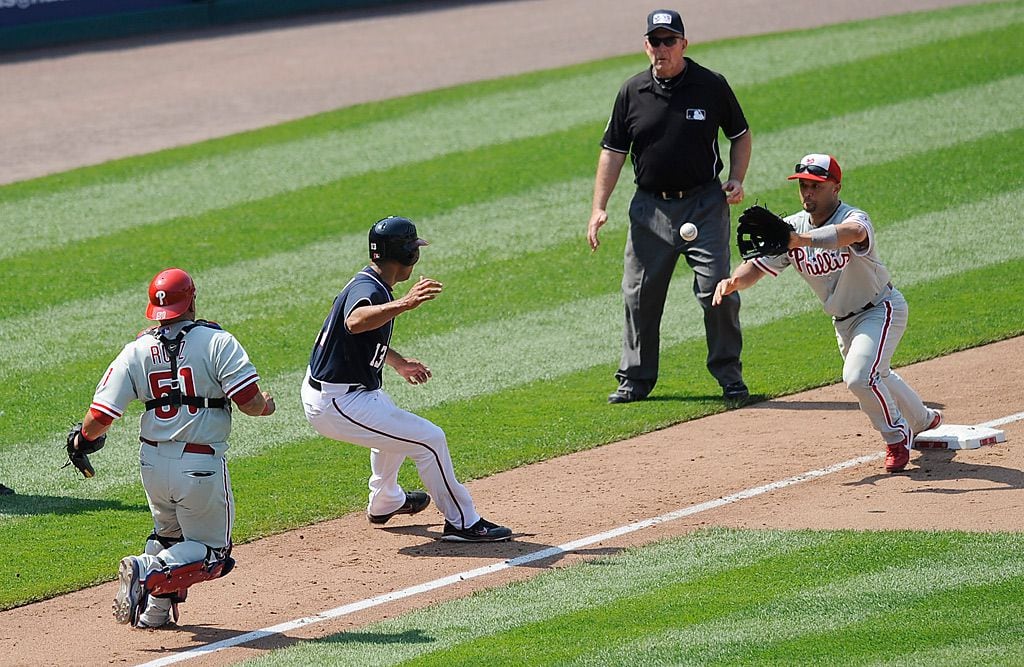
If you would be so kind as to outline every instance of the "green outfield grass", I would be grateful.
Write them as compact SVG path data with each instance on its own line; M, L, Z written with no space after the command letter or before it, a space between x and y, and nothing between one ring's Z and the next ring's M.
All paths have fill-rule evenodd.
M1019 640L1024 609L1024 539L1019 533L980 535L963 533L762 531L710 530L542 574L534 579L283 650L243 664L260 666L323 665L641 665L832 664L855 665L1003 665L1024 662L1024 648Z
M219 321L245 344L280 408L272 419L237 417L229 456L238 505L237 543L363 508L368 465L366 450L314 438L300 411L298 389L313 338L339 289L365 262L365 232L375 219L394 212L413 217L431 244L417 270L445 282L445 294L397 322L395 348L429 362L436 377L425 387L408 387L391 373L385 384L396 400L446 428L460 477L478 477L724 410L719 389L703 367L703 329L686 267L680 268L665 317L659 400L611 408L605 402L619 357L621 322L620 276L630 179L621 179L599 252L591 255L584 239L599 139L617 88L646 62L636 55L350 108L267 129L0 187L0 341L0 479L20 495L0 498L0 610L113 578L119 557L139 550L151 526L137 471L138 404L114 425L107 448L93 457L98 477L85 481L61 469L64 432L82 416L105 366L146 322L142 316L148 279L172 264L189 270L198 282L200 316ZM797 209L796 191L784 178L804 152L832 151L844 164L844 197L872 214L884 258L911 304L911 325L896 360L898 366L1023 333L1024 297L1014 277L1024 275L1024 235L1018 219L1024 198L1019 156L1024 153L1023 3L1016 0L692 47L693 58L728 75L754 130L754 155L746 194L783 213ZM792 274L744 292L745 374L753 392L767 398L836 382L841 371L831 325L808 288ZM417 485L411 466L402 480Z

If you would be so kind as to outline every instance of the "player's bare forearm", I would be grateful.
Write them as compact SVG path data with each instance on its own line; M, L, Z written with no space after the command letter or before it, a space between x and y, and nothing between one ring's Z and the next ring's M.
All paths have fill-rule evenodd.
M89 440L94 440L105 434L109 429L111 425L102 423L93 417L91 412L87 412L83 419L82 434Z
M248 401L246 403L237 405L244 414L251 416L268 416L272 414L276 411L276 404L272 396L267 391L260 391Z
M353 310L346 319L346 326L350 332L357 334L373 330L385 325L402 313L415 308L425 302L436 298L443 290L443 284L433 279L421 277L410 289L408 293L399 299L383 304L362 306Z
M591 215L588 224L587 238L593 252L600 245L598 235L599 230L607 221L607 204L616 185L626 158L625 154L606 149L602 149L599 159L595 181Z
M731 141L730 148L729 174L727 180L723 185L723 190L727 196L727 202L731 205L739 204L744 198L743 182L749 166L752 150L752 132L748 129L745 133Z
M867 240L868 234L864 226L855 222L844 222L830 228L825 227L805 233L795 233L791 234L790 248L805 246L811 247L840 248L862 243ZM815 238L815 234L819 234L823 232L835 233L833 237L824 242Z
M719 282L712 298L712 306L720 305L725 296L735 292L748 288L757 282L764 274L753 262L745 261L736 268L731 276Z
M385 362L391 367L410 384L422 384L428 381L432 376L431 369L421 362L415 359L407 358L390 348L385 357Z

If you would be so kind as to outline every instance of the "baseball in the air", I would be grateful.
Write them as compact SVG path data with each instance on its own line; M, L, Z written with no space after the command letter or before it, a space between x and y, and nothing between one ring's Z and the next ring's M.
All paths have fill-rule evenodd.
M698 234L698 231L696 227L693 223L688 222L681 225L679 232L682 239L689 242L697 238Z

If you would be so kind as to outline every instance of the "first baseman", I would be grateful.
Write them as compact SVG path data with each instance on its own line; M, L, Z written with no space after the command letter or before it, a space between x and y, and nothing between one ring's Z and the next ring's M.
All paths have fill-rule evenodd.
M940 426L942 414L925 406L919 396L889 365L908 324L908 305L900 291L893 286L889 273L878 256L873 225L867 213L839 199L843 172L833 155L809 154L801 160L788 180L798 180L802 211L785 218L795 231L789 231L788 252L774 257L761 256L741 263L715 290L714 304L721 303L726 295L749 287L766 275L776 276L788 266L793 266L822 301L825 312L832 316L840 352L844 360L843 379L886 444L885 470L898 473L907 465L915 433Z
M258 387L259 376L239 342L219 325L195 318L195 286L189 273L173 267L157 274L150 283L146 318L160 323L139 333L135 340L127 344L103 374L81 426L69 438L72 447L90 452L132 400L144 401L146 409L140 420L140 452L141 478L155 525L142 554L121 559L119 570L119 589L114 604L115 621L146 629L167 624L192 584L226 575L233 566L231 535L235 507L225 457L231 425L231 404L249 416L274 414L274 399Z
M442 541L488 542L510 540L511 530L488 521L479 516L467 489L456 479L444 431L428 420L397 407L382 388L382 369L386 363L411 384L422 384L432 377L430 369L418 360L404 357L391 347L394 318L440 295L442 283L422 276L402 298L394 299L392 286L409 279L426 241L419 237L414 223L407 218L392 216L375 222L369 232L370 264L357 273L341 291L316 338L300 392L305 414L312 427L325 437L369 447L371 471L367 515L371 524L383 524L396 514L416 514L427 507L431 497L421 491L406 492L397 481L401 464L408 457L414 461L421 479L445 517Z

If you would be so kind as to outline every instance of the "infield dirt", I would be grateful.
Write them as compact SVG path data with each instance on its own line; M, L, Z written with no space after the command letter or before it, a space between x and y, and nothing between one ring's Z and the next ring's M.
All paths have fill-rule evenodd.
M438 542L441 519L435 509L373 529L360 513L236 547L237 572L196 589L184 607L181 627L143 632L114 624L110 612L115 582L0 613L4 665L139 663L555 545L879 451L881 444L845 387L835 386L758 404L469 483L483 514L514 528L516 540L502 545L456 545ZM521 0L484 3L422 3L418 9L338 14L210 34L190 34L31 54L0 65L2 89L19 91L0 128L0 144L13 159L1 178L7 182L249 129L353 103L638 51L642 22L650 6L631 0ZM971 451L915 453L906 474L888 475L879 460L532 564L194 660L190 664L228 664L300 638L320 637L566 564L711 525L757 528L796 528L1021 530L1024 519L1024 454L1015 446L1024 429L1020 422L1005 426L1008 443ZM899 369L931 406L943 408L949 423L975 424L1019 411L1024 389L1024 338L1017 338ZM677 2L693 38L702 41L968 3L951 0L875 0L826 4L815 0ZM386 35L406 35L410 42L401 53ZM463 39L493 33L498 25L502 40ZM581 240L588 212L580 211ZM588 38L566 40L568 32Z

